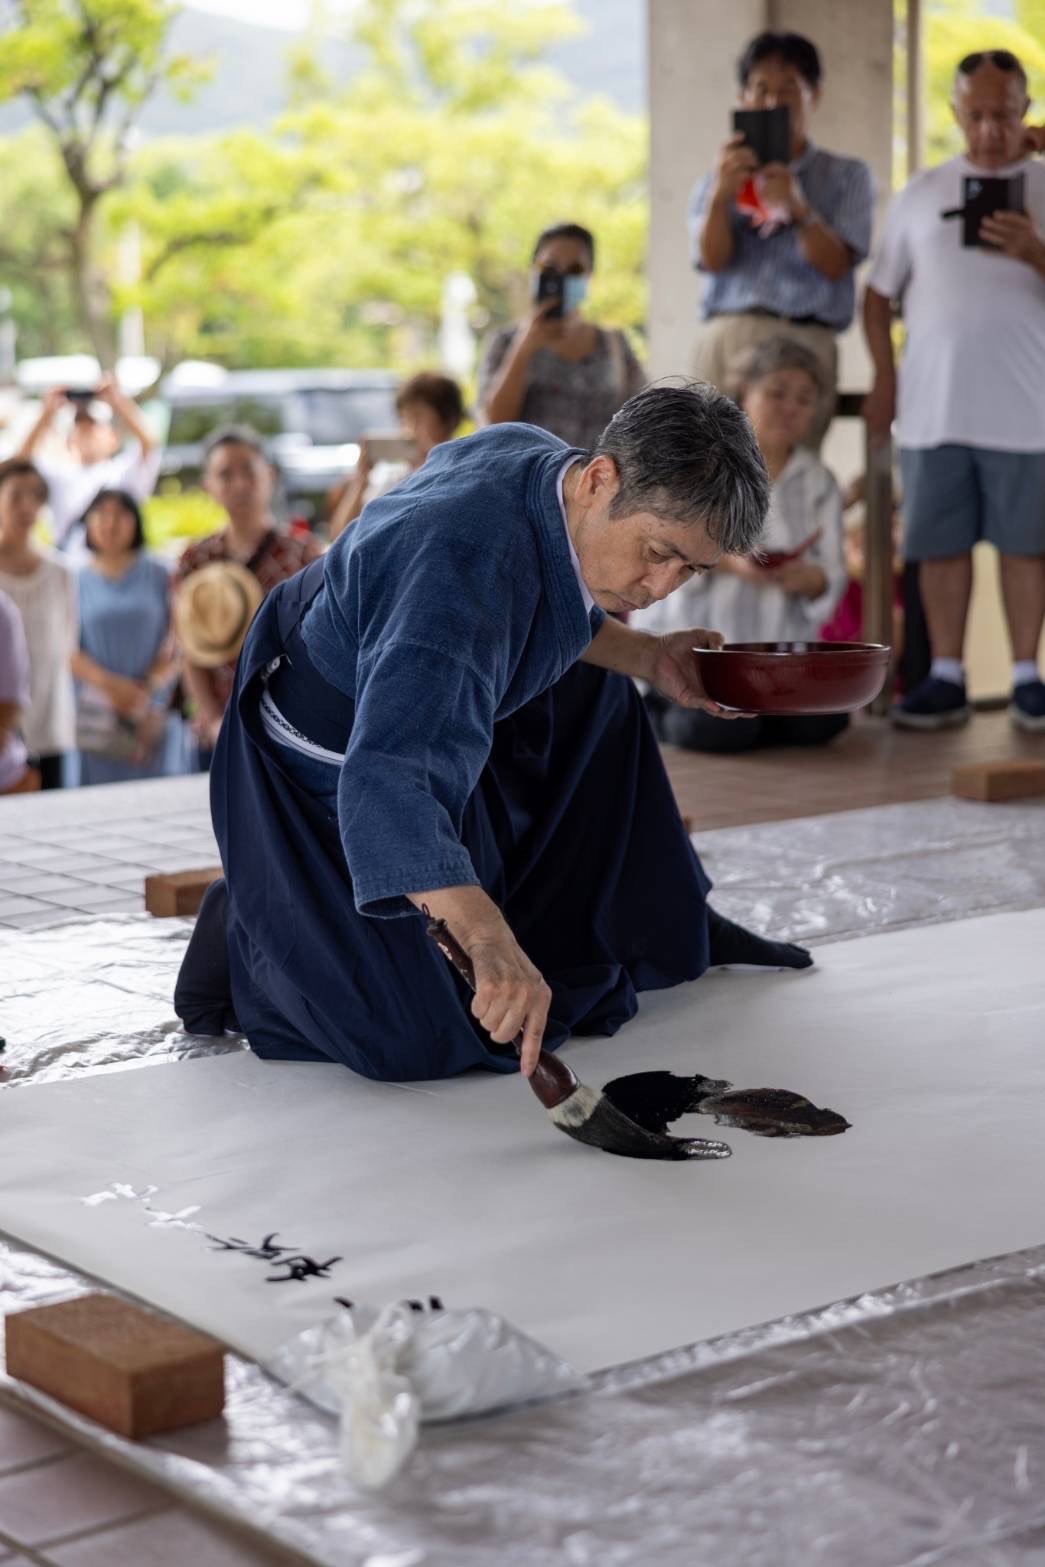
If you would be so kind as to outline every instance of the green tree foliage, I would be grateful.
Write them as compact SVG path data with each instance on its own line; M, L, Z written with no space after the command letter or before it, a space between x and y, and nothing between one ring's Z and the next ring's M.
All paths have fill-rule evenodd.
M372 0L359 14L354 39L366 52L367 65L343 96L329 95L290 115L286 127L326 171L327 184L303 246L310 294L330 333L341 336L353 358L397 364L433 357L444 280L451 271L468 272L478 288L477 324L510 319L524 304L525 275L534 239L545 224L566 219L586 224L596 233L600 250L591 308L599 318L637 329L644 316L643 256L646 230L645 125L599 99L576 105L566 84L540 63L548 44L576 25L567 7L539 4L419 3L415 0Z
M126 182L136 121L146 100L162 82L177 91L189 91L197 70L191 61L165 54L166 37L175 9L167 0L4 0L0 9L0 101L23 97L48 136L64 172L66 188L57 205L65 211L49 238L63 246L81 325L102 363L111 364L114 350L109 291L96 263L97 212L103 199Z
M84 331L58 345L68 350L99 339L103 319L108 346L117 312L133 302L145 311L148 348L170 362L181 356L207 356L233 366L297 364L388 365L405 368L436 360L442 290L448 273L465 270L477 282L476 326L508 319L522 306L530 248L540 226L565 219L587 223L597 233L600 253L592 304L598 317L637 330L644 316L643 255L646 229L645 124L599 99L577 104L569 86L543 63L547 48L580 27L570 7L536 0L363 0L348 12L362 67L349 84L328 79L319 45L295 47L289 69L288 113L277 125L218 136L156 140L122 156L119 179L112 180L114 144L97 143L95 184L111 181L97 198L92 246L95 312L89 318L62 265L77 198L66 169L39 135L32 141L36 217L11 209L10 245L0 245L0 280L17 287L23 351L51 351L79 313ZM41 58L58 74L59 37L74 3L111 13L169 15L158 0L20 0L37 19L35 76L0 44L0 96L32 80L44 104L67 91L68 76L47 76ZM123 226L133 219L142 233L143 277L136 286L116 284L115 241ZM28 303L34 255L53 259L55 304ZM156 31L151 73L164 68ZM135 77L139 96L152 76ZM0 189L0 220L10 204Z
M75 194L61 174L50 135L41 128L34 128L0 140L4 174L0 194L0 283L11 291L13 315L19 324L21 342L31 346L24 351L45 354L90 351L91 342L81 328L73 279L71 250L68 237L76 222Z

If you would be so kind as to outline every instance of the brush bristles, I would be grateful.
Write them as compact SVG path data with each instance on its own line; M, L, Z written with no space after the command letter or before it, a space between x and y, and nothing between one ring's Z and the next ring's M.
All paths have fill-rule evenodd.
M582 1125L589 1120L597 1107L602 1095L583 1083L579 1083L567 1098L548 1112L552 1121L563 1130L569 1130Z
M579 1082L573 1092L558 1105L549 1110L550 1119L561 1130L578 1141L618 1156L675 1161L698 1159L717 1159L729 1157L731 1151L725 1143L710 1139L682 1139L647 1130L629 1119L602 1094Z

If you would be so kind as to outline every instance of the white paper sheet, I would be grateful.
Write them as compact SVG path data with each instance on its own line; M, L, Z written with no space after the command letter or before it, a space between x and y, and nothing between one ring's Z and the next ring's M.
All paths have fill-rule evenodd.
M244 1054L24 1088L0 1096L0 1229L174 1313L258 1359L329 1311L334 1295L374 1302L431 1295L497 1310L584 1370L613 1364L1043 1239L1045 1075L1045 912L1033 910L819 947L816 970L803 974L711 975L694 985L643 999L641 1016L613 1040L575 1041L566 1054L581 1078L597 1086L625 1071L663 1067L730 1078L736 1085L789 1087L847 1115L853 1130L831 1139L766 1140L692 1116L676 1129L726 1138L734 1158L713 1163L651 1164L613 1158L575 1144L553 1129L521 1080L488 1076L417 1086L372 1085L334 1066L264 1063ZM257 1243L270 1232L318 1261L341 1256L325 1278L269 1284L270 1263L210 1249L204 1231ZM87 1202L120 1186L152 1195Z

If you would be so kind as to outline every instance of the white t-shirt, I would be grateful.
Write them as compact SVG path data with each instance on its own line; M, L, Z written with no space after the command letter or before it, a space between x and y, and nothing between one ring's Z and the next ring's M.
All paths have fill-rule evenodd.
M41 552L40 564L26 577L0 571L0 590L7 594L20 612L29 653L30 673L30 700L21 720L24 739L30 753L47 756L71 749L75 744L75 715L74 686L69 661L79 642L76 576L65 560L54 552Z
M797 448L773 484L761 547L767 551L790 551L799 547L819 527L820 537L802 554L802 561L822 568L826 579L825 591L813 601L778 588L748 582L732 573L713 570L701 577L695 576L668 597L628 617L631 627L657 634L700 627L721 632L728 642L757 641L803 641L817 638L819 629L830 617L846 586L841 496L834 477L811 449Z
M145 453L136 441L104 462L87 465L66 462L60 465L46 458L32 458L48 485L48 502L52 517L54 543L59 546L63 545L71 528L81 520L96 495L103 489L123 489L140 503L152 494L159 474L161 455L159 447Z
M984 171L960 156L916 175L890 205L885 231L868 279L870 287L887 298L902 300L906 339L899 379L896 439L901 448L925 448L949 443L1020 452L1045 451L1045 278L1026 263L989 249L962 246L962 219L942 219L940 213L963 205L963 176L1025 174L1025 207L1040 232L1045 233L1045 164L1030 159L997 171Z

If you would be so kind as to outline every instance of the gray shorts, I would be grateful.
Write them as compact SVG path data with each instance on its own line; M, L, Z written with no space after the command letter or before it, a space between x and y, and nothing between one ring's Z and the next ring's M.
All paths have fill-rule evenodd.
M1045 452L1016 452L950 444L924 449L900 449L899 458L901 473L905 560L918 561L967 553L982 538L1003 553L1020 556L1045 556Z

